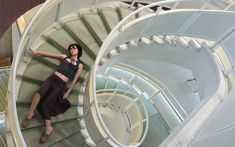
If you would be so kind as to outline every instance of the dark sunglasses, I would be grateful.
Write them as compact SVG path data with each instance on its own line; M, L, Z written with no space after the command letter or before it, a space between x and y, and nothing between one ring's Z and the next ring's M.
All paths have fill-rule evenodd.
M75 46L71 46L70 49L76 49L78 48L74 45Z

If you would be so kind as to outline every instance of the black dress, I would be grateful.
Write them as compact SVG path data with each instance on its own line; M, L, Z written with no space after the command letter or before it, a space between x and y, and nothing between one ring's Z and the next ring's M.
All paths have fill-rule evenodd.
M42 115L43 119L50 120L51 116L56 116L59 114L61 114L67 111L71 106L70 102L66 99L63 99L63 92L66 85L66 84L64 81L54 74L52 75L46 79L39 89L38 92L40 94L41 98L38 106L38 110L41 115Z

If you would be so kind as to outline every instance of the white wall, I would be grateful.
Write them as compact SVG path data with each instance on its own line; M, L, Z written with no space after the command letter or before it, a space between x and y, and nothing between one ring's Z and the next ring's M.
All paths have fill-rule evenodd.
M125 63L136 67L150 74L154 77L160 81L165 84L178 100L179 102L186 111L188 113L192 111L195 107L196 105L200 103L200 98L198 92L194 93L187 83L187 80L192 79L194 76L191 70L184 68L184 67L164 62L160 62L151 60L133 60L131 61L125 61Z

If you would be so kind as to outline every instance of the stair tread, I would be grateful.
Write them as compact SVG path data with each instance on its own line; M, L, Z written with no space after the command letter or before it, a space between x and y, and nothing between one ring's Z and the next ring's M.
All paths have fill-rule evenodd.
M5 96L6 96L7 90L7 84L6 86L4 82L1 78L0 81L0 88Z
M97 41L95 40L87 29L82 22L83 21L78 20L76 21L67 22L66 24L77 36L81 36L83 37L79 37L92 51L93 53L97 54L99 49L99 45L95 42Z
M56 43L54 45L49 43L51 45L56 49L57 49L56 53L62 53L67 55L68 56L70 55L68 50L67 49L70 44L77 43L64 29L61 28L55 31L50 34L49 35L50 40L54 40L52 41ZM85 53L87 52L83 52L83 54L81 58L80 59L81 61L87 65L87 66L92 65L93 61L94 60L91 60L88 54ZM63 49L59 49L57 47L57 45L59 45L59 48L63 47L61 48Z
M92 25L92 27L95 32L102 41L104 41L108 34L104 25L98 14L89 14L84 15L84 16L89 23L90 24L94 24L96 25Z
M0 138L0 146L3 147L7 147L6 143L2 137L1 135Z
M67 137L60 141L52 145L52 147L65 146L74 146L72 145L76 146L80 146L87 143L85 143L85 138L83 136L80 131L76 133L71 135L72 136Z
M73 120L71 121L54 124L53 125L54 130L49 139L47 143L43 144L43 145L38 142L42 133L44 129L44 127L39 127L32 129L30 129L22 131L23 132L23 136L25 140L26 144L31 145L32 145L35 147L37 147L48 146L57 142L63 138L71 134L80 130L80 128L77 120Z
M77 108L75 107L71 107L71 108L67 110L64 114L61 114L56 117L52 117L51 119L52 123L54 123L60 121L64 121L77 118L78 117L77 112ZM27 111L28 111L29 107L30 104L29 104L25 106L19 106L19 103L17 106L18 119L20 123L21 124L26 115ZM41 126L43 125L42 120L42 119L39 113L37 111L36 116L35 120L34 118L33 120L29 127L25 129L28 129L36 127Z
M1 76L1 77L5 83L7 85L8 85L8 81L9 77L7 73L3 73Z
M119 23L119 21L118 16L114 9L112 10L111 8L105 9L106 8L102 9L102 11L108 23L112 30L115 26Z
M134 11L129 9L128 9L124 7L121 7L119 8L121 13L123 17L123 18L127 16L128 15ZM129 21L133 20L136 18L134 16L130 18L129 17ZM128 22L128 21L127 20L127 22Z
M76 43L76 41L68 34L67 33L64 29L60 28L61 29L58 29L55 31L49 34L49 37L56 41L58 43L69 53L69 51L67 51L68 46L71 44Z

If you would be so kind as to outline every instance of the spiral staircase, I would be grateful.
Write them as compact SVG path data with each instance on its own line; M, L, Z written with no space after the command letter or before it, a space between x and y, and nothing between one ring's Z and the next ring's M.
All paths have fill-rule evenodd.
M6 135L8 146L52 146L56 147L73 146L96 146L100 147L119 146L213 146L234 146L233 137L234 121L230 112L234 112L232 108L234 91L234 65L235 53L233 48L235 24L234 17L235 3L224 0L185 0L179 1L175 0L155 2L127 1L106 1L78 0L62 1L48 0L41 7L32 19L22 36L17 55L14 59L13 68L10 74L9 85L7 93L8 107L6 115ZM42 145L38 141L44 128L42 117L38 114L28 128L20 128L20 124L25 116L33 95L40 85L55 69L58 62L53 59L29 56L27 50L30 47L36 50L67 54L67 46L76 41L84 50L81 60L84 66L81 76L71 93L69 100L72 106L66 113L52 118L52 124L55 129L48 142ZM230 135L224 138L223 135Z

